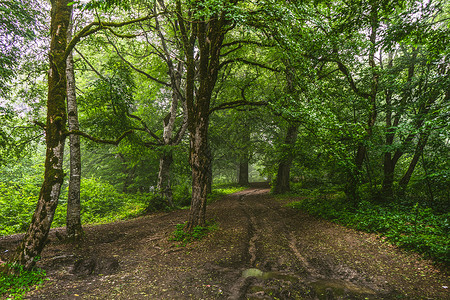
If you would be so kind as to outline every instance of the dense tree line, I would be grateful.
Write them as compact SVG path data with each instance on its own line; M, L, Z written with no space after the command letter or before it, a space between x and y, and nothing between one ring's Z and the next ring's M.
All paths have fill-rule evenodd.
M213 182L236 182L243 186L256 179L272 180L273 193L290 192L292 183L334 186L345 193L347 201L356 208L364 199L386 204L412 199L412 204L420 201L439 212L445 211L449 201L449 50L449 5L443 1L426 2L369 0L365 1L198 1L164 0L75 2L66 0L52 0L48 11L35 3L20 0L0 4L2 38L1 42L0 145L2 175L2 182L11 184L7 171L18 159L27 164L27 147L46 148L43 181L34 214L22 243L12 261L31 269L44 246L59 201L67 201L67 234L70 239L82 238L80 197L83 178L99 178L125 194L153 193L144 210L190 205L190 215L185 231L205 225L207 201ZM36 47L44 45L48 52L48 65L25 63L18 55L29 41L36 41ZM70 165L65 157L66 139L70 146ZM65 185L69 186L67 200L62 200ZM14 20L8 19L12 12L20 17ZM26 22L36 27L23 27Z

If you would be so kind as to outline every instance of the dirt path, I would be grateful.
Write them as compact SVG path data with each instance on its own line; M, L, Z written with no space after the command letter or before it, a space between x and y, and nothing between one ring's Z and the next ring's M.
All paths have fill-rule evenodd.
M85 241L77 248L57 242L54 231L38 265L46 270L50 279L42 288L29 294L29 299L450 299L449 290L443 287L450 285L448 272L434 268L429 262L420 259L415 255L405 253L381 241L376 235L357 232L313 217L285 206L268 194L269 190L259 186L225 197L208 207L208 215L216 221L220 228L206 238L185 247L179 247L168 241L175 224L184 222L187 218L188 210L156 214L124 222L88 227ZM0 237L0 254L5 258L16 246L20 236Z

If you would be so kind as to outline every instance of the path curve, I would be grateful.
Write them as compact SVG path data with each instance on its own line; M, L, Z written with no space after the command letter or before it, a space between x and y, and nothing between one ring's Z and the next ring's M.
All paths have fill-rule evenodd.
M291 199L277 200L269 194L269 189L261 185L256 185L251 188L225 197L208 206L208 216L216 222L219 229L200 241L181 247L168 240L176 225L187 220L188 210L183 210L167 213L158 213L136 219L85 228L87 239L79 246L61 243L54 233L63 229L53 230L38 265L46 270L49 278L44 286L28 295L29 299L368 299L450 299L449 291L445 287L450 285L448 271L436 269L430 262L421 259L416 255L406 253L384 242L375 235L358 232L308 215L285 205ZM5 260L20 240L20 235L0 238L0 259Z

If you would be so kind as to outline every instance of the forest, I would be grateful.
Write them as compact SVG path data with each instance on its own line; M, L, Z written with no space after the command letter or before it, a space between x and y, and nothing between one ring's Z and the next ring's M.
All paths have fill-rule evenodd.
M257 196L266 186L273 203L285 203L275 213L287 222L300 222L294 213L375 235L385 243L427 261L441 272L448 272L450 252L450 2L441 0L416 1L358 0L77 0L10 0L0 4L0 296L21 298L35 285L44 282L49 240L77 249L88 244L95 226L106 226L169 214L180 217L164 222L171 227L171 240L189 248L195 239L228 233L220 215L232 216L236 204L246 212L248 227L247 265L256 268L260 257L270 257L256 240L263 238L261 219L272 218L269 209L257 214L258 204L276 205ZM283 276L273 299L323 299L317 281L300 282L316 293L282 294L283 285L294 291L292 280ZM269 290L251 292L246 278L232 286L228 294L220 289L224 299L250 299ZM286 235L292 250L311 277L320 278L320 270L300 255L293 232ZM210 294L193 294L185 299L221 297ZM182 299L178 294L158 295L153 298ZM353 292L362 297L374 296L366 290ZM237 199L227 208L219 199ZM259 271L267 275L275 269L267 265ZM8 239L20 235L20 240L9 245ZM439 284L447 293L448 278ZM281 231L300 225L283 225ZM382 296L392 300L392 291ZM252 275L262 281L268 277Z

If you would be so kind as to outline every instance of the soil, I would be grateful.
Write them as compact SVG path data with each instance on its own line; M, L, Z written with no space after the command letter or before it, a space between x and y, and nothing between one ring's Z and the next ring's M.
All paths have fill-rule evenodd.
M448 269L440 268L414 254L405 252L390 245L377 235L358 232L312 216L284 205L297 199L276 199L270 195L268 187L258 184L248 189L225 197L208 206L208 215L219 227L203 239L181 247L169 240L176 225L187 220L188 210L180 210L167 213L157 213L131 220L101 225L85 227L85 239L77 246L60 241L57 236L63 233L63 228L52 230L38 266L46 270L49 280L42 286L26 295L26 299L450 299ZM20 241L21 235L0 237L0 258L5 261Z

